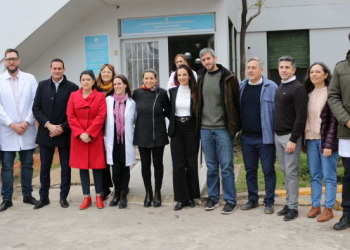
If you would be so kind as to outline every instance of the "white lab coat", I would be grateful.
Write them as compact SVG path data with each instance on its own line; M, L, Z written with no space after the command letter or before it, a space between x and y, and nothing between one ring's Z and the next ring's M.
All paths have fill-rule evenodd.
M133 145L134 131L134 124L137 116L136 111L136 104L134 100L129 97L126 102L125 113L125 157L125 166L130 166L135 164L135 146ZM106 99L107 107L107 113L106 117L105 126L104 142L106 154L106 160L107 164L111 165L115 164L113 162L114 134L114 128L115 124L114 119L114 97L109 95Z
M32 149L36 147L35 141L37 133L37 127L35 119L32 112L32 107L38 84L34 76L24 72L19 71L18 76L19 80L18 89L20 94L19 105L20 114L17 112L15 100L10 81L10 75L7 71L0 75L0 146L2 151L16 151ZM13 122L19 123L27 121L29 124L25 133L21 135L19 135L8 126Z

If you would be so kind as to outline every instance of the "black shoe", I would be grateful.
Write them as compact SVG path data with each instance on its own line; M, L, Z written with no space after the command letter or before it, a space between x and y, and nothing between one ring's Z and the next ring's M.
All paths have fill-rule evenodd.
M223 214L229 214L233 213L233 211L237 209L237 206L235 204L229 203L227 202L221 212Z
M23 203L34 205L38 204L39 201L35 199L35 198L31 196L26 196L28 197L23 197Z
M177 202L177 203L174 208L175 212L176 211L180 210L187 206L188 203L184 201L181 201Z
M161 194L160 189L159 191L155 191L154 200L153 206L156 207L160 207L161 205Z
M119 209L123 209L127 207L127 191L122 191L121 194L121 196L119 204Z
M101 194L103 201L107 200L109 196L111 193L110 189L108 188L104 190L103 190Z
M39 209L45 206L45 205L49 205L50 203L50 202L49 198L43 198L45 199L40 199L40 201L35 205L33 209Z
M292 209L288 209L288 213L285 215L284 220L285 221L289 221L295 219L297 216L298 218L298 210Z
M62 197L61 197L59 201L60 204L62 208L68 208L69 206L69 204L66 198Z
M121 192L120 190L116 189L114 193L114 195L113 199L110 203L109 205L112 207L117 206L119 204Z
M336 230L342 230L348 228L350 225L350 216L345 216L343 215L338 223L335 224L333 228Z
M9 201L5 200L1 203L0 208L0 212L7 210L7 208L11 207L13 205L12 201Z
M152 190L146 190L146 194L144 202L144 207L150 207L153 200L153 194Z
M265 206L264 213L267 214L273 214L274 212L274 205L272 204L265 204Z
M251 209L259 207L259 203L256 201L248 201L246 204L241 207L241 210L251 210Z
M277 212L278 217L279 216L283 216L287 214L289 209L288 208L287 204L281 211Z
M188 202L188 206L192 208L194 208L196 205L194 200L192 199L191 198Z
M205 206L205 210L208 211L214 210L215 208L219 206L219 202L216 202L212 199L210 198L209 197Z
M130 191L130 190L128 186L126 193L128 195Z

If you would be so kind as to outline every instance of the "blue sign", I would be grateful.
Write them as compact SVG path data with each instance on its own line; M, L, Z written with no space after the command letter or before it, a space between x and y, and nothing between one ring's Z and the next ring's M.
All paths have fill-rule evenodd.
M96 78L103 64L108 63L109 63L109 48L108 35L97 35L95 36L86 36L85 39L85 50L86 66L86 70L93 70Z
M169 34L204 33L213 33L215 30L215 21L214 14L199 14L201 15L181 16L163 17L140 19L136 19L122 20L121 24L122 28L122 37L133 37L150 35Z

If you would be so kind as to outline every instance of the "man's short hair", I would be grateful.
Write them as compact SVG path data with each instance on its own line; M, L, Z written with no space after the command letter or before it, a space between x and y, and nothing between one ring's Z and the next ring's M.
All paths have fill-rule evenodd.
M52 60L50 64L51 69L52 67L52 63L55 62L61 62L63 66L64 69L64 64L63 60L59 59L60 58L56 58Z
M259 63L259 67L262 68L263 68L264 62L262 61L263 60L258 57L253 57L249 59L247 63L249 63L251 61L257 61Z
M19 54L17 50L15 49L10 48L6 50L5 53L5 58L7 54L13 52L15 52L16 53L18 58L19 58Z
M212 57L215 57L216 56L214 50L210 48L205 48L201 50L199 54L200 58L204 56L205 54L210 53Z
M294 59L290 56L283 56L278 59L278 64L279 66L280 62L284 61L291 62L293 70L294 69L296 68L296 63Z

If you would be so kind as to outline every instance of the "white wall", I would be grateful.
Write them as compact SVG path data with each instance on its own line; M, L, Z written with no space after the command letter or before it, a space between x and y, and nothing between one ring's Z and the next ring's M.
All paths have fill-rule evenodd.
M85 69L84 37L89 35L108 34L110 46L110 63L114 65L118 73L122 73L121 60L121 40L118 36L119 29L118 26L118 19L149 17L172 15L207 13L211 13L216 12L216 50L218 58L218 62L228 67L229 63L228 46L228 27L227 6L224 0L213 1L209 0L197 0L189 2L185 0L186 8L177 1L167 2L128 4L121 4L120 8L106 6L98 8L88 14L85 19L81 20L35 61L25 70L35 75L38 80L46 79L50 77L49 67L51 59L58 57L65 61L66 70L66 74L69 80L78 83L80 72Z
M324 29L310 30L310 64L311 64L317 61L321 61L325 63L330 69L333 72L335 66L340 60L345 60L346 54L350 47L349 43L348 36L350 32L350 28L339 28L337 29Z

